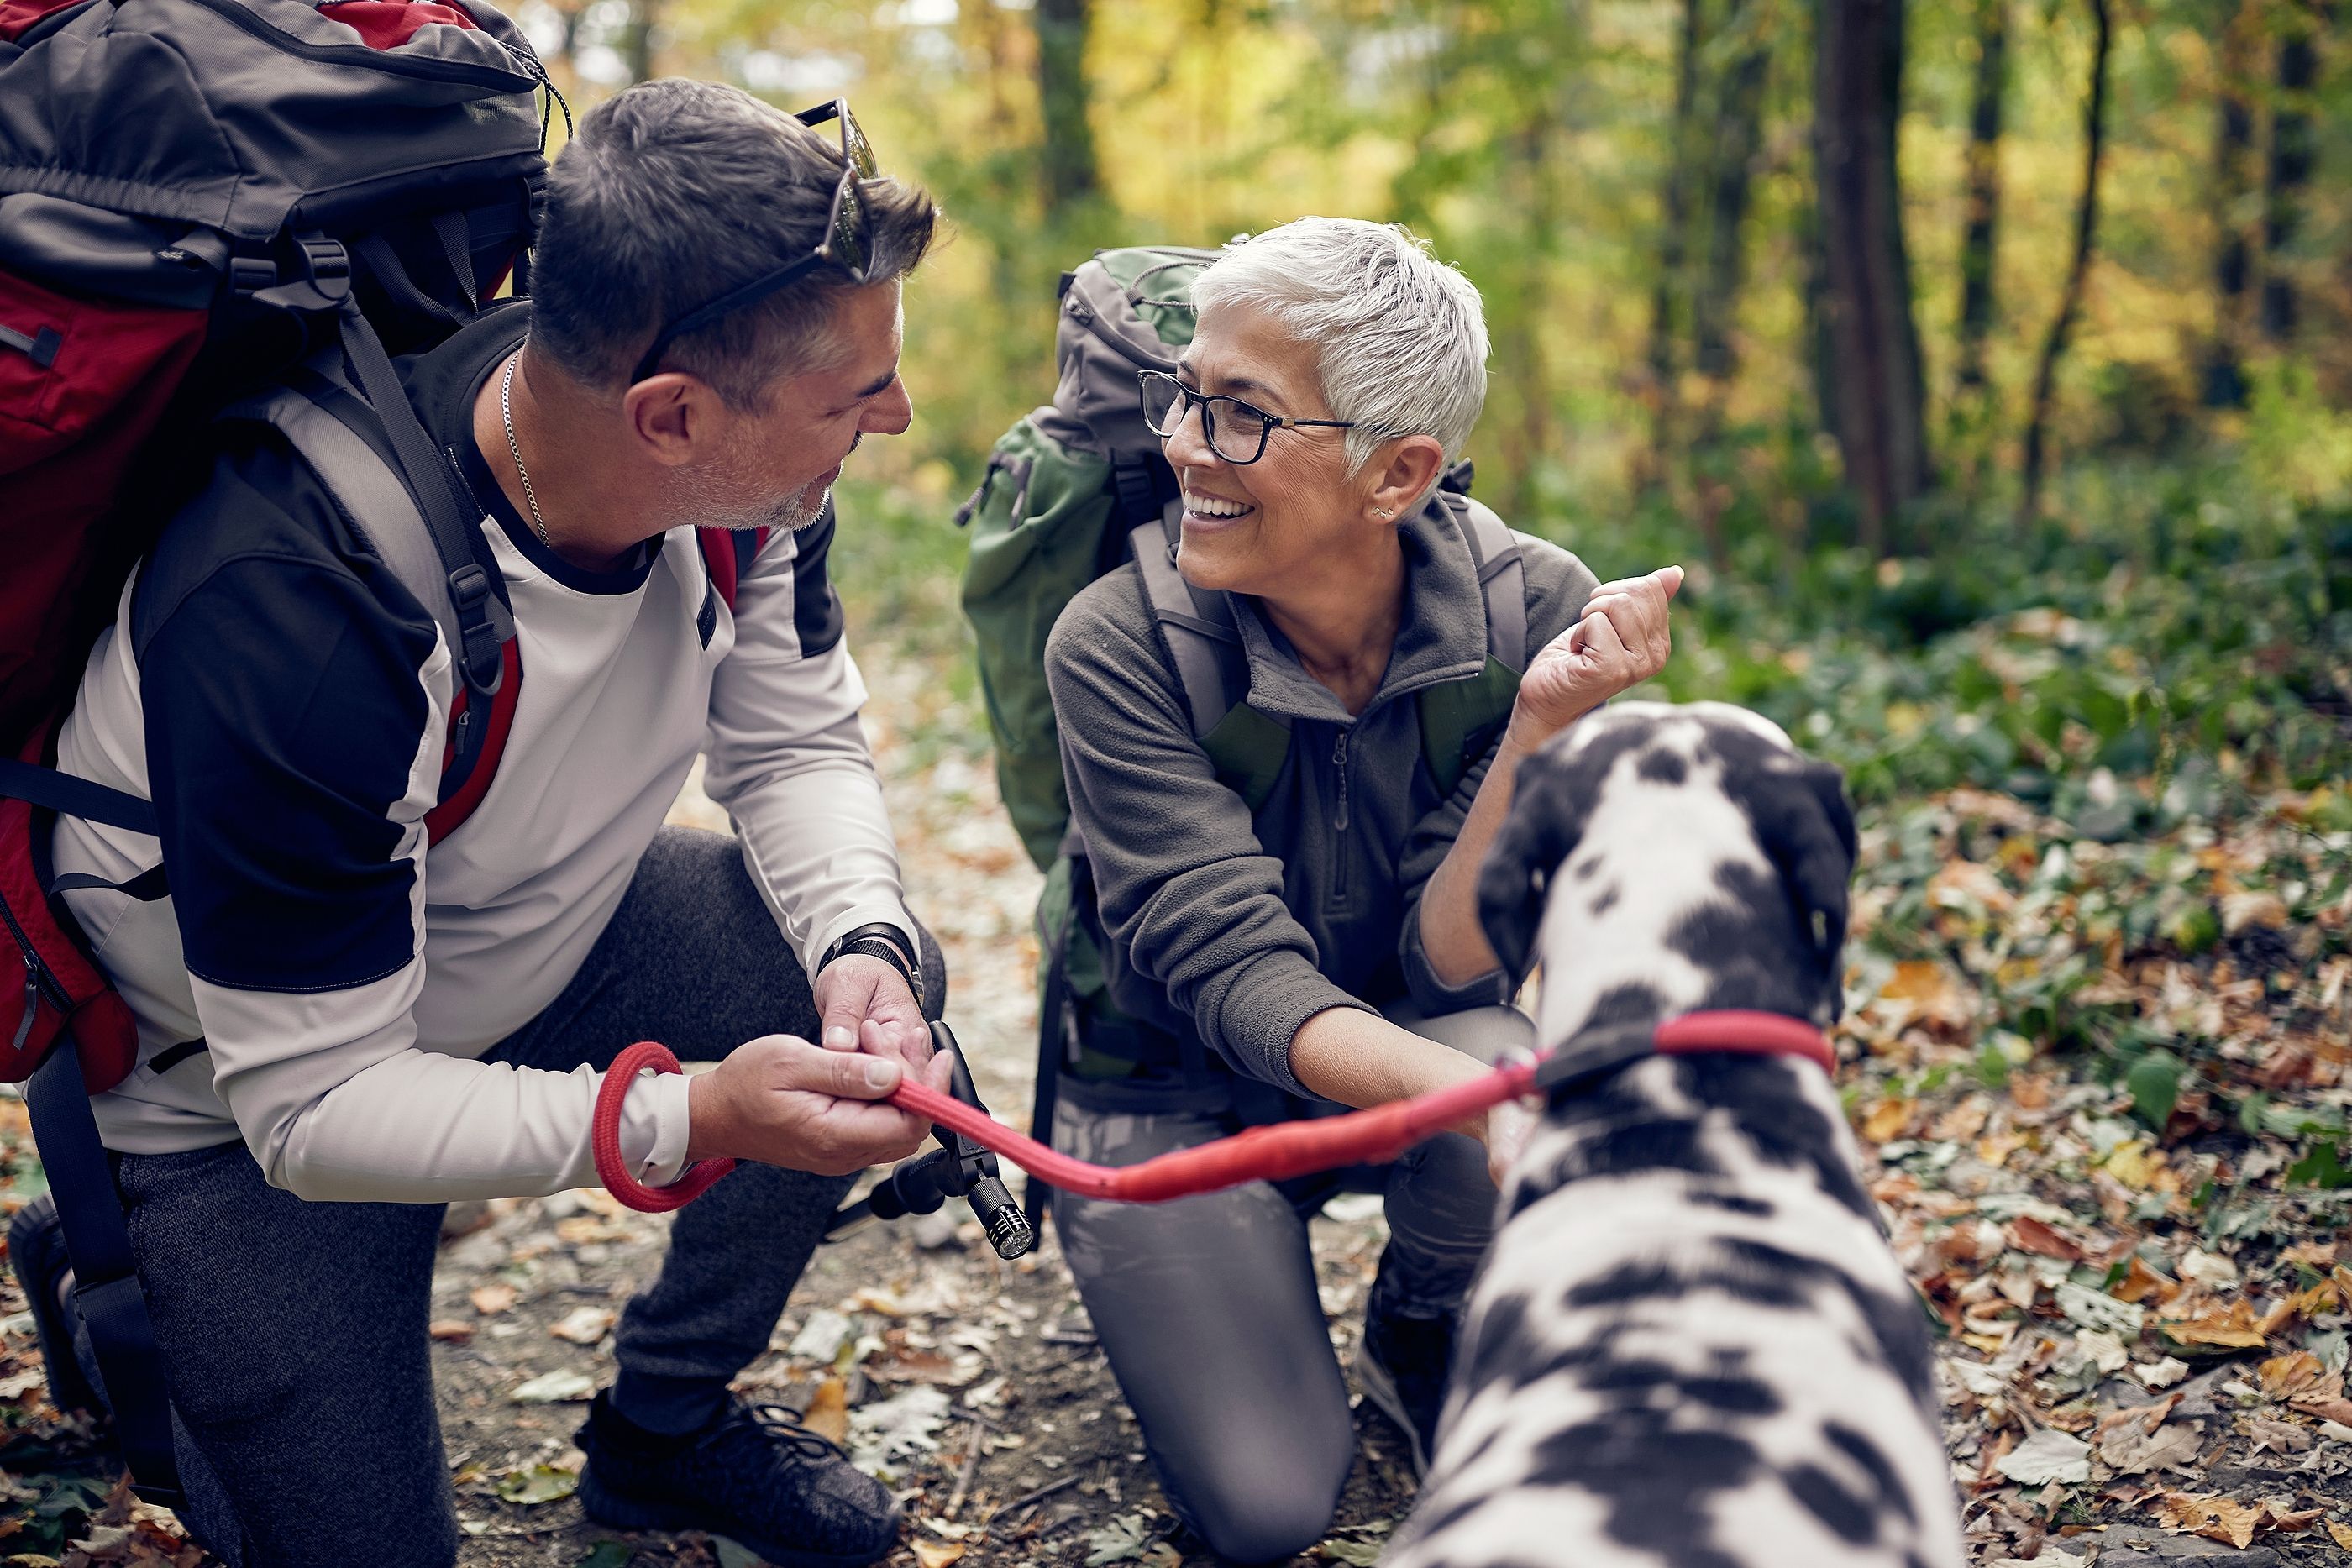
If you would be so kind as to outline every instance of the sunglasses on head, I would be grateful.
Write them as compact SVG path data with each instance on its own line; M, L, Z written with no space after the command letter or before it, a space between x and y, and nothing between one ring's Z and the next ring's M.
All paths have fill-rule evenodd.
M658 373L661 360L675 340L763 299L823 267L838 267L856 285L867 281L871 246L871 219L858 189L860 182L878 178L878 164L845 98L797 112L800 122L814 129L830 120L838 122L842 174L833 196L824 239L807 254L724 293L662 325L632 374L633 383Z

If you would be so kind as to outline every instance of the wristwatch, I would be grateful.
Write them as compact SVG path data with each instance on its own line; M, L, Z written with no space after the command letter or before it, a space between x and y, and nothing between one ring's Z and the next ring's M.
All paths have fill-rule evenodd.
M819 973L837 958L852 952L882 960L901 975L919 1008L923 995L919 967L913 940L897 926L887 923L870 923L849 931L826 948L816 968Z

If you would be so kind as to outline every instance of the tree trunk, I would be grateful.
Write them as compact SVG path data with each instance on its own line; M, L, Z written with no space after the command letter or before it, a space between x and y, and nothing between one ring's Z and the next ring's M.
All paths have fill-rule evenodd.
M2023 484L2018 516L2021 523L2031 519L2037 510L2042 484L2047 422L2057 361L2063 351L2079 308L2095 240L2112 25L2108 0L2088 0L2095 27L2089 89L2084 113L2084 175L2074 225L2074 250L2059 311L2042 350L2034 386L2032 410L2023 442Z
M1745 0L1730 0L1725 17L1725 33L1735 37L1745 25L1749 35L1724 71L1709 170L1712 185L1705 266L1693 298L1694 365L1709 382L1710 405L1719 407L1721 387L1738 372L1738 357L1730 330L1745 277L1745 225L1750 204L1754 164L1761 146L1762 105L1770 60L1769 47Z
M1958 330L1955 408L1957 418L1964 408L1971 417L1979 413L1986 383L1985 348L1995 316L1995 267L2000 192L2000 151L2007 77L2008 0L1976 0L1975 37L1978 51L1973 81L1969 139L1965 158L1965 221L1960 255L1961 298Z
M1832 354L1834 434L1861 517L1861 543L1879 554L1892 553L1894 520L1929 484L1921 365L1905 240L1896 156L1903 62L1903 0L1815 0L1816 50L1814 139L1823 266L1822 319Z
M1050 222L1095 199L1100 193L1100 175L1089 118L1090 90L1085 69L1091 0L1035 0L1032 16L1037 36L1039 86L1045 140L1041 159L1046 214Z
M2249 324L2247 308L2253 265L2245 204L2252 186L2249 166L2253 141L2253 112L2249 89L2253 68L2254 6L2247 0L2234 0L2221 32L2212 202L2219 230L2214 263L2215 328L2200 378L2204 405L2213 408L2242 408L2248 393L2242 364Z
M1648 398L1652 418L1651 444L1640 481L1642 489L1654 488L1665 476L1678 439L1679 357L1675 350L1677 322L1686 292L1691 172L1699 54L1703 24L1701 0L1683 0L1675 62L1675 96L1670 130L1666 175L1661 194L1662 227L1658 267L1654 286L1646 368Z
M2301 228L2305 191L2315 163L2315 145L2310 92L2315 75L2315 51L2312 18L2297 6L2278 46L2275 101L2265 180L2264 255L2261 310L2262 332L2272 343L2284 347L2294 337L2298 313L2294 283L2285 257Z
M625 57L632 85L648 80L654 74L654 30L660 0L631 0L625 39Z

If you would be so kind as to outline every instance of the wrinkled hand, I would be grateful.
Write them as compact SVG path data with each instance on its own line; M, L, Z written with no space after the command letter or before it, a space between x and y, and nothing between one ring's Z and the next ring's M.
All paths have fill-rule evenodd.
M1487 1112L1484 1139L1490 1178L1498 1189L1504 1186L1509 1171L1522 1153L1540 1117L1515 1098L1499 1103Z
M849 1049L827 1051L792 1036L765 1036L741 1044L714 1069L690 1081L689 1158L728 1155L826 1176L846 1175L913 1155L930 1130L929 1122L878 1101L897 1088L908 1069L882 1048L882 1025L868 1019ZM952 1057L943 1051L929 1054L919 1078L940 1092L948 1092Z
M1685 580L1680 566L1667 566L1642 577L1602 583L1590 595L1580 621L1537 653L1519 685L1511 723L1529 744L1539 744L1577 718L1662 670L1672 649L1668 603Z
M920 1074L927 1068L932 1055L929 1025L903 977L891 965L865 954L848 953L827 964L816 977L812 990L820 1019L819 1042L826 1051L866 1051L901 1062L908 1071Z

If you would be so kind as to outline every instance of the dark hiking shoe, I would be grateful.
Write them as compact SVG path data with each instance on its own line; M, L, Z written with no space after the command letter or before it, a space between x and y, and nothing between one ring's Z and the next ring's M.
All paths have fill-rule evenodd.
M840 1448L803 1427L794 1414L783 1406L749 1404L731 1395L725 1413L699 1432L669 1437L637 1427L612 1407L608 1393L599 1393L576 1439L587 1456L577 1495L590 1519L626 1530L699 1531L728 1537L779 1568L859 1568L884 1556L898 1543L899 1509L882 1484L853 1468Z
M1416 1479L1425 1478L1446 1391L1447 1375L1454 1338L1454 1319L1451 1314L1433 1318L1376 1312L1368 1315L1355 1369L1366 1399L1406 1437Z
M11 1263L33 1316L51 1403L61 1410L80 1409L102 1418L106 1413L102 1401L83 1374L75 1352L71 1300L74 1278L54 1199L47 1192L21 1207L9 1222L7 1239Z

